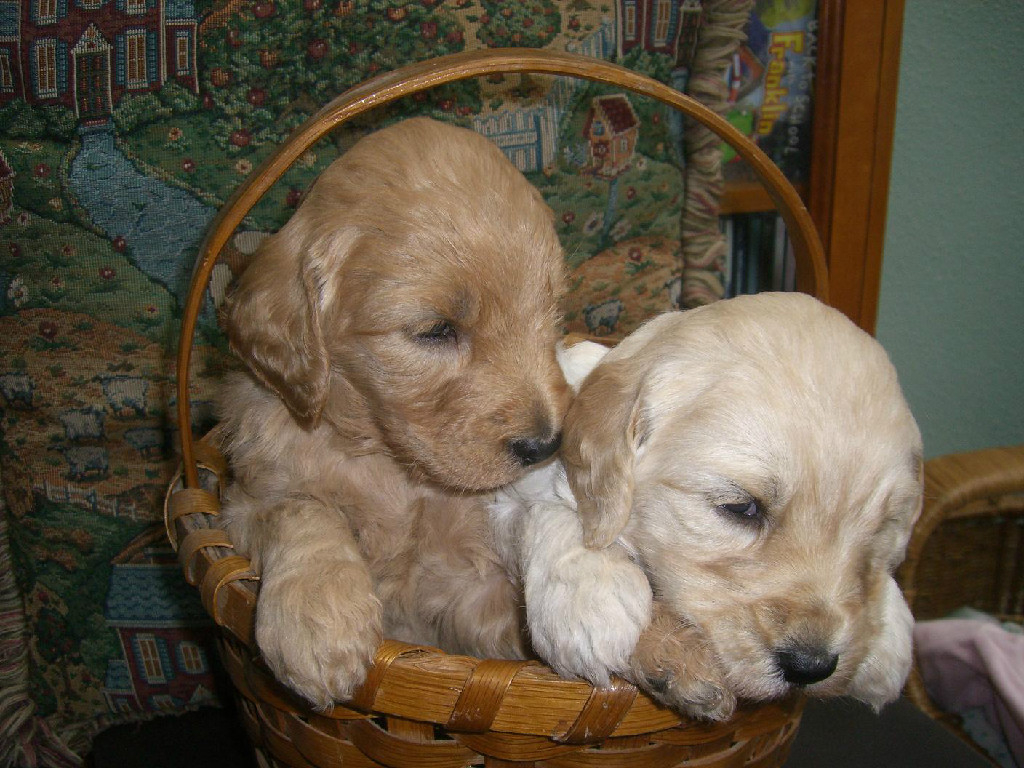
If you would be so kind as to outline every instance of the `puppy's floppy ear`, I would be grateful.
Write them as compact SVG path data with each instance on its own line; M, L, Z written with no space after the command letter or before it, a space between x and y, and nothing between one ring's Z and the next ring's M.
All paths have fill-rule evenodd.
M628 521L632 507L635 459L642 437L641 377L636 374L636 362L628 359L599 366L584 382L566 417L561 454L570 485L576 497L586 546L595 549L606 547L614 541Z
M899 696L912 667L914 618L898 586L892 577L885 577L882 587L883 594L879 596L878 615L867 654L853 675L849 690L850 695L872 706L876 711Z
M326 398L329 378L329 363L320 326L321 284L322 278L310 253L312 249L299 232L300 227L291 225L264 241L227 301L225 314L231 348L249 367L258 378L281 398L299 420L313 424L317 422Z

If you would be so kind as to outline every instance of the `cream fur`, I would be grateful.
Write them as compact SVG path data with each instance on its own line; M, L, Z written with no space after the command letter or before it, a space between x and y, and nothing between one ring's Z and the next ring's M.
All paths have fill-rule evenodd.
M898 386L894 370L879 345L833 309L800 294L760 294L655 318L625 340L586 378L566 419L562 458L566 468L544 468L502 492L492 510L500 540L511 540L518 567L525 575L528 622L535 647L560 672L604 684L612 673L622 674L673 707L697 716L719 719L730 716L737 698L760 700L784 695L792 686L784 677L806 673L809 662L821 679L803 681L812 696L852 695L877 707L897 696L910 668L910 613L892 577L921 506L921 437ZM738 511L755 499L761 512L749 520ZM821 668L832 655L838 657L832 674Z
M249 556L262 578L256 614L256 640L267 663L278 677L320 708L347 697L362 680L382 635L488 656L522 656L520 593L493 544L484 505L490 490L522 476L533 444L536 457L554 450L570 395L555 357L559 315L557 301L564 287L563 258L549 207L497 148L474 132L416 118L367 136L324 172L285 228L262 243L225 305L230 344L249 371L229 377L220 395L221 429L235 479L226 492L223 519L240 552Z

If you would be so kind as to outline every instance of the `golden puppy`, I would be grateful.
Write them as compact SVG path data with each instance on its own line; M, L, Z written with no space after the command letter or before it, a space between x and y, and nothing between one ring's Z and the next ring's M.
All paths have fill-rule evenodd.
M556 450L569 393L555 358L558 323L557 300L563 289L563 259L550 208L495 146L471 131L415 118L366 137L323 173L287 225L263 243L226 304L230 345L250 371L229 378L220 397L223 443L235 477L225 496L224 519L233 539L261 575L255 637L267 663L278 677L319 707L347 697L360 682L382 634L488 656L522 655L518 593L491 544L482 491L508 483Z
M668 313L649 322L608 353L584 381L565 421L562 466L543 467L500 494L491 511L499 537L511 550L525 588L527 618L534 647L558 672L604 685L612 673L620 673L667 704L692 715L720 719L731 715L737 698L771 699L801 685L813 696L850 695L877 707L898 696L911 664L911 615L891 575L901 559L921 502L921 438L882 346L836 311L801 294L764 294L728 300L684 313ZM593 359L582 370L566 369L571 383L593 364Z

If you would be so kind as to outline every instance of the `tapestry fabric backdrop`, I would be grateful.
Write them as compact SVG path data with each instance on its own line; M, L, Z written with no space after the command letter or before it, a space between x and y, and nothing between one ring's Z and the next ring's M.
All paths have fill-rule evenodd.
M710 98L723 88L721 53L728 60L751 2L681 0L371 0L6 0L0 3L0 403L2 409L0 549L0 765L77 765L95 731L109 724L215 703L226 695L211 642L212 629L192 588L186 585L161 528L162 496L177 463L174 353L183 299L203 230L237 185L299 124L342 90L376 73L427 58L475 48L521 46L566 50L618 62L682 89L697 83ZM720 297L724 264L716 217L717 147L662 105L581 80L497 75L426 91L348 124L307 152L244 221L217 267L198 333L193 397L196 432L211 426L211 387L229 360L215 313L228 284L261 240L285 222L316 175L364 134L407 116L424 114L472 128L496 141L554 209L572 281L565 314L567 331L619 336L659 311ZM705 243L685 265L680 231L688 193L703 205ZM699 139L705 154L698 168L683 159ZM702 187L687 189L687 170L703 173ZM724 28L713 57L697 55Z

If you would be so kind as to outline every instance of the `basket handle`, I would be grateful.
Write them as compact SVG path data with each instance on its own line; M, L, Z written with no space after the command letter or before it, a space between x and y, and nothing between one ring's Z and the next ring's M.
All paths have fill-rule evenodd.
M215 216L201 245L185 307L177 359L177 410L186 487L198 487L198 470L194 458L188 383L193 339L206 287L220 252L243 219L297 158L327 133L353 117L414 93L455 81L497 73L525 73L570 76L620 87L655 99L695 119L728 143L751 166L782 216L792 242L797 268L797 289L828 302L827 269L822 245L810 216L797 192L777 167L754 143L708 107L660 82L610 62L574 54L538 49L507 48L459 53L418 62L375 77L345 91L300 126L240 184Z

